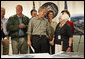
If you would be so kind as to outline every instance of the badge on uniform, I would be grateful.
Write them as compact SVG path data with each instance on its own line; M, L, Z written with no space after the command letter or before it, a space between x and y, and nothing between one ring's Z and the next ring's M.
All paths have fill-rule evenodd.
M61 35L58 35L58 39L61 39Z

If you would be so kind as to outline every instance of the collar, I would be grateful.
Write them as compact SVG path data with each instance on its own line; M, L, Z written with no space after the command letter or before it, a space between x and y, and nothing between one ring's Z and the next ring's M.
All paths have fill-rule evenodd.
M6 18L2 18L4 19L0 19L2 20L6 20Z
M45 20L45 18L41 19L37 17L39 16L37 16L36 15L37 19L41 20Z
M20 16L18 15L16 16L20 18ZM24 16L23 13L21 18Z

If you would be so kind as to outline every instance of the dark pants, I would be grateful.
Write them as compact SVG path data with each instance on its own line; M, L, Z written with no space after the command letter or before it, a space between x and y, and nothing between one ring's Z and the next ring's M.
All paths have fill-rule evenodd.
M52 54L55 54L55 45L53 45L52 47L51 45Z
M37 35L32 35L31 38L32 45L35 50L35 53L49 53L49 39L44 35L41 36ZM32 49L30 52L32 53Z

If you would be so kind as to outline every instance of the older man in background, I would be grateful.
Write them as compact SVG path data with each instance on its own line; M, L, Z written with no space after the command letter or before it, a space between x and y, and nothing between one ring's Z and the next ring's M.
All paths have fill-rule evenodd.
M31 19L32 18L37 16L37 11L34 9L31 10L31 17L32 15Z
M9 46L8 33L6 28L7 24L7 19L5 17L5 8L2 8L1 6L1 54L6 55L10 54L9 53Z

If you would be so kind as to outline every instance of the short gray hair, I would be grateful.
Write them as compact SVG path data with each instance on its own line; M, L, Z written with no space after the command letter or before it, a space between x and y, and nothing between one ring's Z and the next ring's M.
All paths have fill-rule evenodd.
M46 9L47 12L47 8L45 7L40 7L38 10L38 12L44 10L42 9Z

